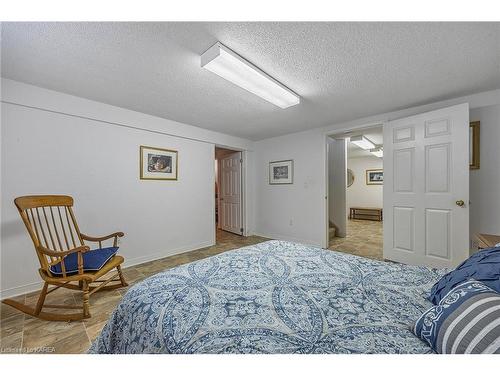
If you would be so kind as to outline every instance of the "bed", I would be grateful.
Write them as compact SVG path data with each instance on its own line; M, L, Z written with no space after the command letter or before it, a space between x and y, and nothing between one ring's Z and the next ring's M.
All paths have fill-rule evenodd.
M235 250L167 270L138 283L128 291L91 347L88 353L432 353L432 348L412 334L410 328L415 321L431 304L425 299L431 287L447 271L378 261L347 254L289 242L274 240Z

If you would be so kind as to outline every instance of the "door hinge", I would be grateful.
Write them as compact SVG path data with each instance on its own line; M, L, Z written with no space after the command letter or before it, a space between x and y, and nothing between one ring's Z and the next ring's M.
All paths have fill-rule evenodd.
M240 232L243 233L243 228L240 228Z
M244 160L240 159L240 163L242 163L242 161Z

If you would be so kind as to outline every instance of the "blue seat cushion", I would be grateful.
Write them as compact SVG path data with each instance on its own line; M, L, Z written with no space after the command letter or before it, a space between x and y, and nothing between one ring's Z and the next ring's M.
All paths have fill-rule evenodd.
M438 304L443 297L452 289L459 284L471 279L479 281L499 293L500 293L500 246L482 250L474 254L462 263L454 270L446 274L437 282L433 286L428 299L434 304Z
M83 254L83 271L97 271L101 269L116 253L118 251L118 247L108 247L99 249L91 250ZM78 253L72 253L65 257L64 262L67 275L78 273ZM62 268L60 263L50 267L51 273L58 275L62 275Z

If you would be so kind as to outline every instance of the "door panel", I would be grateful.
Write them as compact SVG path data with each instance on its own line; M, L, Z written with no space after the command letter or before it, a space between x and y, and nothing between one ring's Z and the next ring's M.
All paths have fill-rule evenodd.
M242 196L241 192L242 186L241 182L242 180L241 160L242 156L241 152L236 152L220 160L220 182L221 186L220 197L221 217L220 215L221 229L237 234L242 235Z
M450 142L445 144L429 145L425 147L425 171L426 193L450 193L450 176L452 167L451 164L451 146Z
M399 193L404 192L414 192L414 149L410 148L406 149L397 150L393 153L394 169L394 191Z
M394 207L394 248L398 250L402 250L408 252L414 252L414 208L410 207Z
M426 255L440 258L446 260L450 258L450 240L449 236L451 231L450 222L451 210L435 209L426 209L425 212L426 234L426 240L425 245L426 251Z
M468 151L469 123L468 104L459 105L388 122L384 126L384 258L404 263L440 267L454 267L469 256L469 170ZM467 203L463 207L456 204L457 199Z

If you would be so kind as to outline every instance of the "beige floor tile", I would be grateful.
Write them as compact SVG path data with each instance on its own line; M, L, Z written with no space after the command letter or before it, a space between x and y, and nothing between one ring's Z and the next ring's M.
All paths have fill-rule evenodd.
M344 238L338 237L334 237L330 239L329 249L349 253L374 259L383 260L383 223L378 221L358 220L348 220L347 227L347 236Z
M91 317L86 319L84 323L86 328L98 323L105 322L109 319L111 314L118 305L123 297L119 292L118 297L114 297L104 301L102 301L98 304L91 305L90 313L91 311Z
M89 338L91 342L95 340L105 325L107 321L103 321L90 325L86 326L86 331Z
M81 292L65 290L59 289L47 295L45 299L45 304L70 305L76 305L75 296L81 296ZM35 295L27 298L25 303L31 306L35 307L39 299L39 295ZM81 297L78 299L81 300Z
M80 334L81 337L87 337L84 324L83 322L50 322L37 319L30 319L25 325L23 333L23 348L29 351L44 347L55 347L55 343L74 335Z
M52 344L54 351L49 353L60 354L69 353L85 353L90 347L91 343L86 332L84 331L82 332L78 332L69 336L66 336L61 339L56 341Z
M22 349L22 344L23 332L21 331L11 335L0 338L0 353L7 354L15 354L19 353Z
M0 304L0 320L6 319L15 315L23 314L20 311L8 305L4 304ZM22 296L18 296L11 298L12 300L17 301L23 303L25 303L26 296L24 295Z
M0 325L0 338L3 338L23 331L24 324L25 318L24 314L21 315L17 314L1 320Z

